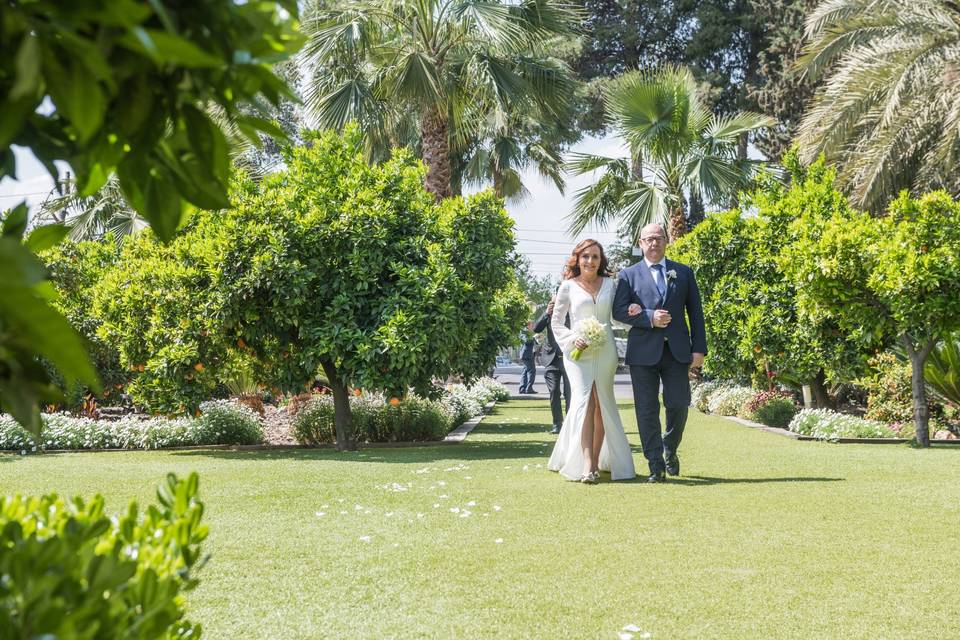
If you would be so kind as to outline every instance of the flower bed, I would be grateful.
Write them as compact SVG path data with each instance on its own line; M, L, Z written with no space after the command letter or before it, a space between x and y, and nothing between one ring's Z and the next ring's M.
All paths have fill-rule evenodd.
M803 435L830 441L842 438L900 438L899 433L885 424L876 421L868 420L824 409L803 409L791 421L788 427L790 431Z
M202 403L199 417L170 419L159 417L145 419L126 417L116 421L99 421L63 413L42 415L44 427L39 441L6 414L0 414L0 450L18 451L24 454L49 449L156 449L169 447L223 444L256 444L263 441L263 432L257 415L248 408L226 400Z

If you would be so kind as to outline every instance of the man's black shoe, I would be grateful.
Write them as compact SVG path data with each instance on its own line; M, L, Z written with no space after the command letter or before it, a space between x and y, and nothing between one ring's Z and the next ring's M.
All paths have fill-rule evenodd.
M666 478L664 472L661 470L650 474L647 479L647 483L658 483L665 482Z
M549 430L549 434L553 434L555 435L560 433L560 427L555 425Z
M678 476L680 472L680 464L678 458L675 453L667 458L666 463L666 473L672 476Z

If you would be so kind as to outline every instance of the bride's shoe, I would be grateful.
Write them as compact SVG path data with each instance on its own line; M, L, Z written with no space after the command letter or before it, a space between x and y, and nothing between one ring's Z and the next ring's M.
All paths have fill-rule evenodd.
M599 471L592 471L584 474L580 477L579 482L586 484L598 484L599 480Z

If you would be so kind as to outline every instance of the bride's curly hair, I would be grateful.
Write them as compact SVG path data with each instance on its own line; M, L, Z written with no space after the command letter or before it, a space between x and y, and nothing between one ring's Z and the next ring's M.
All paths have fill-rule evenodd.
M574 247L566 263L565 279L570 279L579 276L581 272L579 265L579 259L581 254L588 248L595 246L599 249L601 257L601 262L598 271L598 275L602 277L609 277L611 274L609 270L609 263L602 246L597 240L587 238L583 240Z

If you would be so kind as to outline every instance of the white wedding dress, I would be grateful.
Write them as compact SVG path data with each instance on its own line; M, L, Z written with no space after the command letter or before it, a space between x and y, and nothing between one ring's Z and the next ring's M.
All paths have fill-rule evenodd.
M570 406L548 464L548 468L572 480L579 479L587 467L581 444L581 435L592 388L595 384L602 414L605 435L599 458L599 469L610 472L612 480L621 480L635 477L635 469L632 455L618 411L614 393L614 380L618 359L612 328L612 305L617 284L614 278L604 278L596 299L572 279L564 280L558 290L552 317L551 327L563 354L565 369L570 382L572 395ZM576 331L578 323L593 316L606 327L607 339L600 345L592 345L583 351L579 360L571 360L570 355L578 335ZM571 329L564 326L564 319L569 312Z

